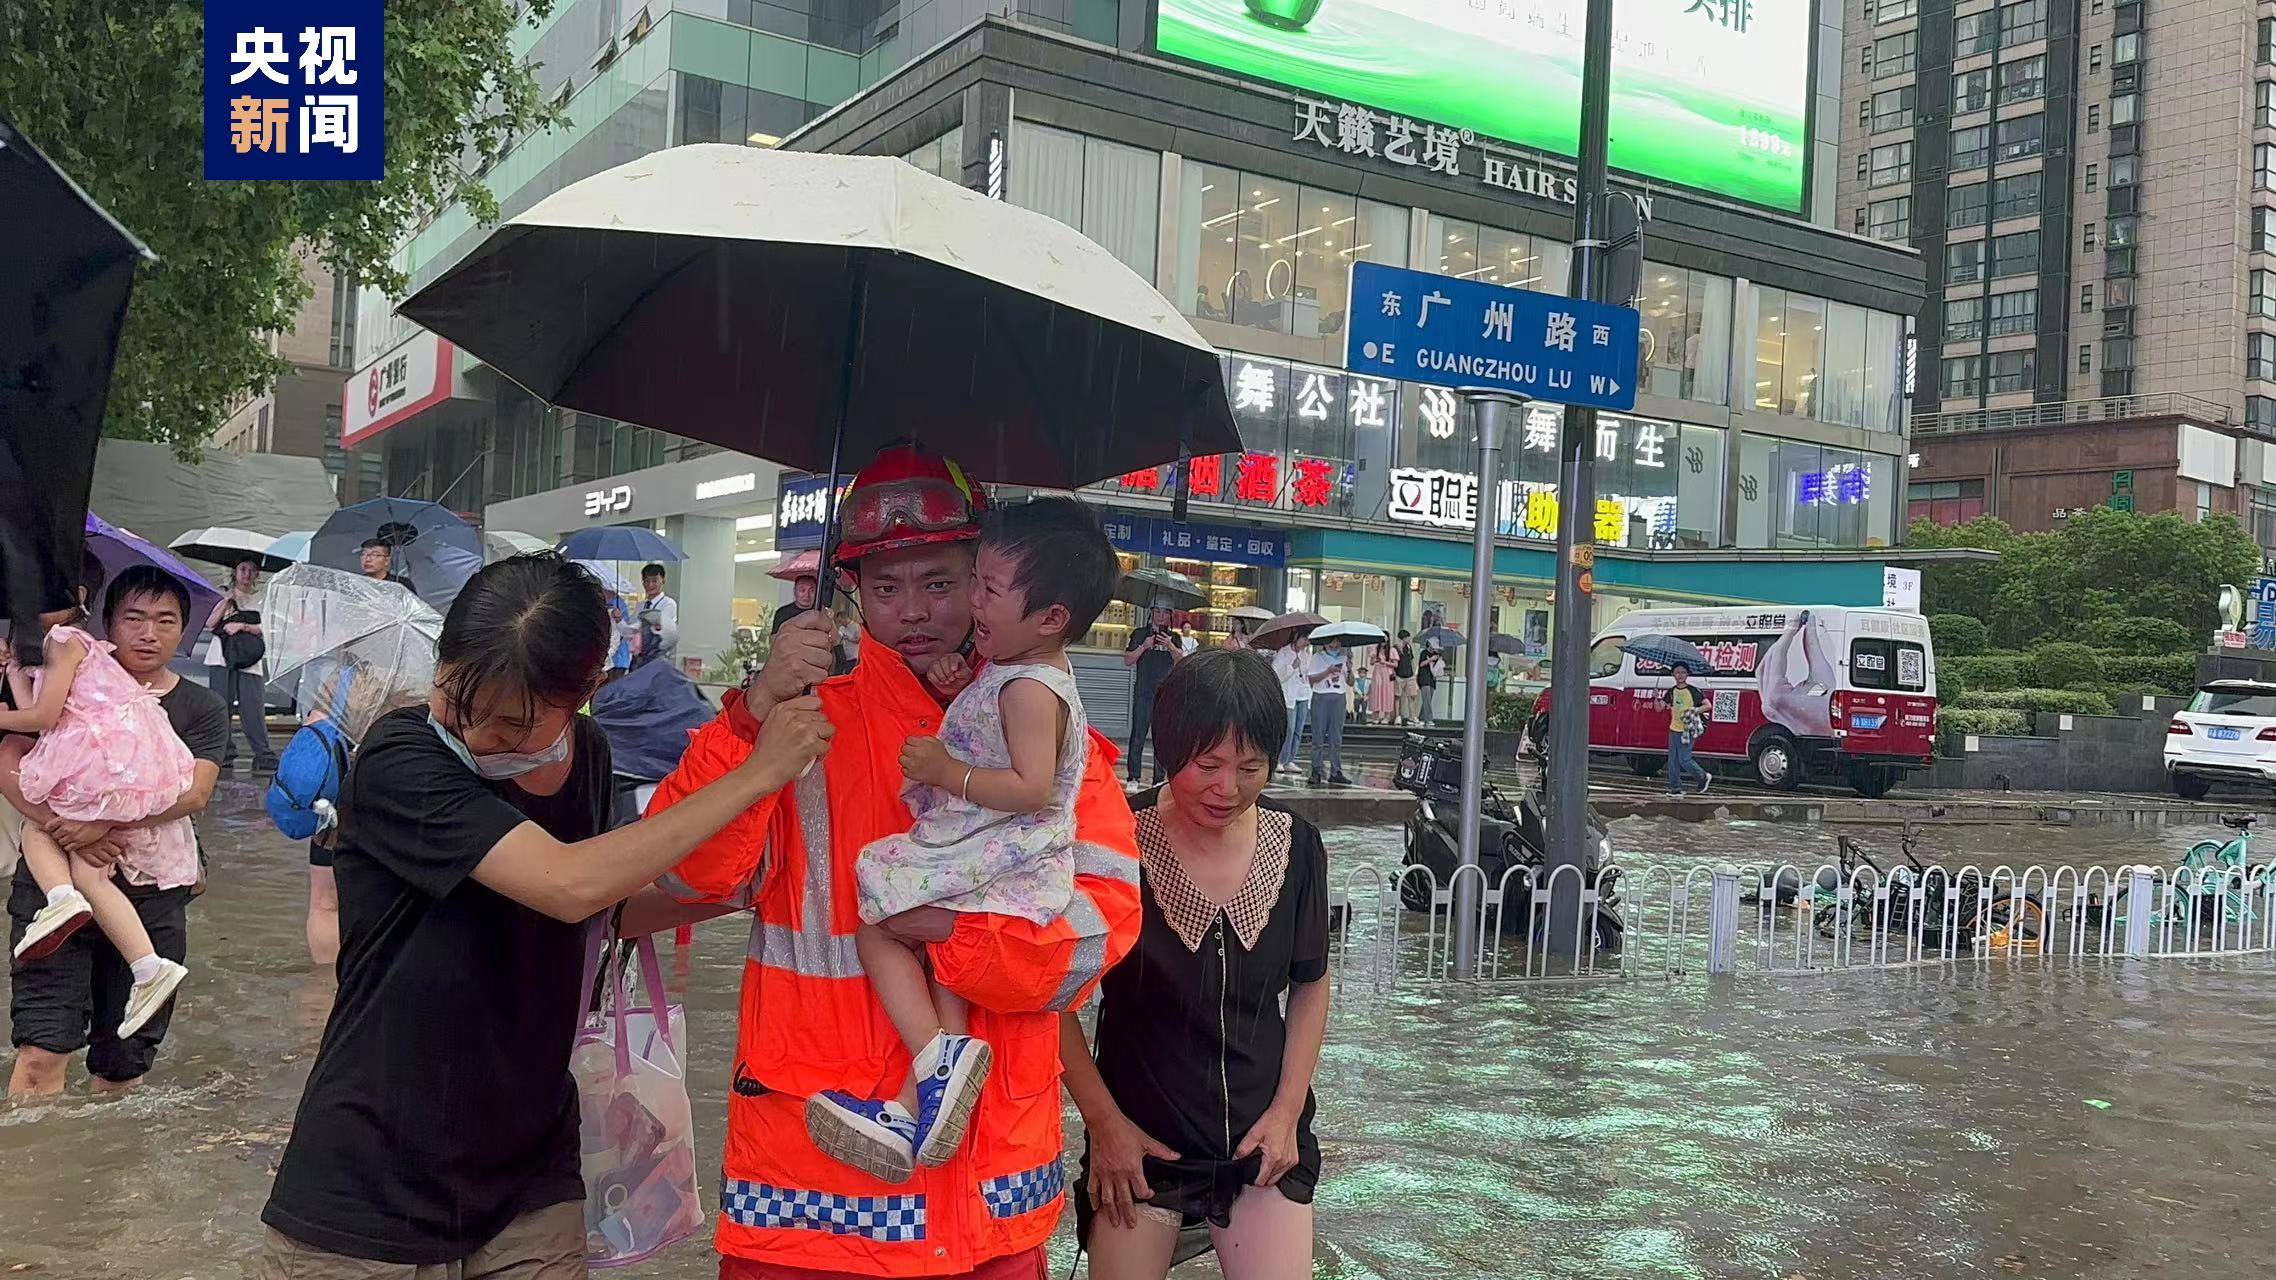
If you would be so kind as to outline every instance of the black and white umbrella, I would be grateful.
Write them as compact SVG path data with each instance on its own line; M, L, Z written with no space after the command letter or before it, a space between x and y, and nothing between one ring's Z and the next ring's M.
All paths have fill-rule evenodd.
M296 562L294 558L274 553L275 537L240 528L213 526L185 532L168 544L169 548L185 558L230 567L246 559L252 559L263 572L277 572Z

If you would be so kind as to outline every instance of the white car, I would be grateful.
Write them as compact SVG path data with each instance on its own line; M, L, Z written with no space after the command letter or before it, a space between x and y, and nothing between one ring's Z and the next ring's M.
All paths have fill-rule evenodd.
M2226 780L2266 784L2276 781L2276 683L2222 679L2203 686L2170 721L2164 747L2164 767L2175 793L2192 800L2204 797L2216 781Z

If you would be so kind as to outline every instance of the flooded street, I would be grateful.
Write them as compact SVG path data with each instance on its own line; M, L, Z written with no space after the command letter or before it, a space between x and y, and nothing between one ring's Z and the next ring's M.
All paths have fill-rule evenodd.
M1317 1084L1327 1171L1321 1188L1319 1274L1335 1276L2232 1276L2250 1273L2276 1241L2263 1176L2276 1157L2276 1092L2266 1080L2276 1029L2276 980L2266 960L1993 964L1818 976L1658 979L1471 993L1407 985L1399 995L1343 994ZM257 1217L323 1022L329 985L309 975L302 938L305 863L259 816L250 784L231 781L207 826L214 888L192 912L192 978L152 1083L123 1103L88 1101L80 1075L67 1103L0 1113L0 1273L133 1280L242 1276L259 1243ZM743 930L728 922L704 930L679 974L688 985L699 1145L718 1150ZM2045 861L2173 860L2204 831L1931 827L1923 845L1947 858L2023 855L2046 841ZM1613 833L1621 852L1821 861L1833 846L1823 829L1626 820ZM695 1241L628 1275L690 1280L715 1274L708 1248ZM1397 861L1389 832L1331 832L1337 861ZM1071 1245L1064 1230L1054 1274L1065 1274Z

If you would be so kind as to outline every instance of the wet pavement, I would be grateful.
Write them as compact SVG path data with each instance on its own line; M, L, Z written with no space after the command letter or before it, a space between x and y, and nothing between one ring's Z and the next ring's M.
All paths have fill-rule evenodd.
M2276 1238L2262 1176L2276 1158L2276 1096L2265 1065L2276 1036L2276 977L2263 959L2214 962L1996 964L1796 977L1665 980L1470 991L1411 985L1394 996L1351 990L1340 997L1318 1082L1324 1156L1317 1272L1320 1276L2226 1277L2257 1273ZM78 1079L67 1102L0 1113L0 1275L145 1280L242 1276L258 1244L257 1216L328 1006L328 983L309 974L301 933L306 888L302 851L268 829L242 779L230 783L210 824L214 887L192 912L192 979L152 1082L124 1102L90 1101ZM700 931L688 962L666 967L687 985L700 1146L718 1149L743 935L725 922ZM2207 831L1965 825L1930 829L1924 846L1948 857L2090 862L2171 859ZM1613 829L1623 862L1830 857L1829 827L1625 819ZM1338 863L1396 862L1391 832L1351 828L1329 836ZM715 1274L705 1246L695 1241L626 1276L690 1280ZM1065 1274L1070 1252L1063 1230L1053 1274Z

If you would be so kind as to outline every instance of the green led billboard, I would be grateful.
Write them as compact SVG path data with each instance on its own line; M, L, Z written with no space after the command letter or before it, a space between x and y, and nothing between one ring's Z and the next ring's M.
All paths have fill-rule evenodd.
M1161 52L1375 110L1567 156L1576 152L1585 0L1159 0L1156 42ZM1803 207L1812 6L1797 0L1617 0L1615 20L1609 157L1614 168L1790 212Z

